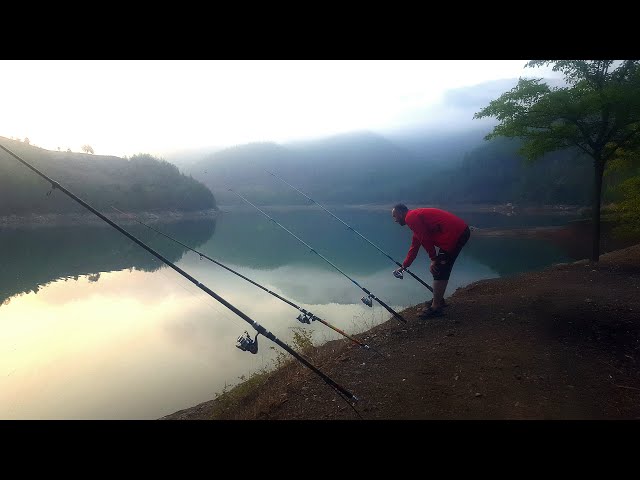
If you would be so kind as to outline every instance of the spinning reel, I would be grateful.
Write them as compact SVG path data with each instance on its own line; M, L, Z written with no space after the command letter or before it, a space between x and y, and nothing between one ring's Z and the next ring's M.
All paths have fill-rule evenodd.
M366 305L370 307L374 306L372 302L373 296L372 294L368 294L368 296L363 296L361 299L362 302Z
M316 319L314 315L306 311L297 316L297 320L305 324L311 324L312 321Z
M254 339L251 338L246 330L244 334L239 336L237 342L236 347L244 351L248 351L253 354L256 354L258 351L258 343L257 338L260 333L257 333Z

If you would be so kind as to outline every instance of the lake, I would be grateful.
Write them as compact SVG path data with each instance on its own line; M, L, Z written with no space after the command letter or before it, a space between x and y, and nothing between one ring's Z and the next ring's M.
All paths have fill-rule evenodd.
M106 223L102 226L44 226L0 229L0 419L155 419L214 398L216 394L263 368L271 368L281 348L263 336L258 337L259 350L255 355L236 348L237 338L247 330L253 338L256 332L249 323ZM430 291L406 273L403 280L391 275L396 266L391 260L323 210L311 206L287 209L261 208L329 261L325 260L252 207L227 208L217 219L155 223L151 226L201 252L351 335L361 332L389 319L391 314L374 300L372 308L361 302L363 286L396 311L431 298ZM297 309L234 274L137 223L124 228L289 345L297 329L304 328L316 344L345 337L319 322L300 324ZM540 238L473 236L454 267L447 294L478 280L505 276L573 260L562 248ZM411 240L411 231L392 222L390 211L345 208L330 210L394 259L403 261ZM460 213L469 224L480 228L563 225L572 217L543 215L535 216ZM409 270L431 285L426 251L422 250ZM343 385L357 395L357 389Z

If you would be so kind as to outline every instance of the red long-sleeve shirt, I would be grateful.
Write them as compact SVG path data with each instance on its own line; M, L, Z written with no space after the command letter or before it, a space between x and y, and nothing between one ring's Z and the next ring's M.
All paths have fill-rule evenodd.
M409 267L415 259L419 251L421 244L428 253L431 260L436 259L435 245L445 251L450 252L454 250L460 236L468 225L460 218L444 210L433 208L420 208L407 211L405 222L413 232L413 236L411 245L407 255L402 264L405 268Z

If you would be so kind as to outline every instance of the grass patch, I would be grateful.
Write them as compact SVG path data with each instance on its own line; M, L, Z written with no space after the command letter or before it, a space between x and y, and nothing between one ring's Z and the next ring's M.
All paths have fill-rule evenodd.
M276 376L286 381L288 377L293 375L293 365L298 361L287 352L279 349L271 367L266 367L252 374L248 377L243 376L239 377L240 383L235 385L225 386L221 392L215 394L214 405L210 415L210 419L224 419L227 411L241 411L242 407L254 402L260 396L264 396L264 402L257 403L266 405L276 401L269 393L269 383ZM292 348L302 355L311 353L314 349L312 337L312 332L301 327L293 327L294 334L291 343ZM271 349L276 350L275 346L270 346Z

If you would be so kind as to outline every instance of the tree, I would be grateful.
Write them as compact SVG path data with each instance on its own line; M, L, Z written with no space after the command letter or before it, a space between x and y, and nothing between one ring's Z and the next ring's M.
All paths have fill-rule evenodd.
M640 142L640 60L615 61L611 60L535 60L527 63L526 67L537 67L553 64L552 70L562 72L566 85L562 87L550 87L540 79L520 79L516 86L475 114L473 118L494 117L500 122L485 139L501 136L522 138L523 144L519 152L529 161L534 161L548 152L571 148L593 160L594 172L592 205L593 243L591 260L598 261L600 253L600 212L603 174L606 164L622 149L636 150Z
M82 151L83 151L86 153L94 154L94 150L93 149L90 145L86 144L81 147Z

